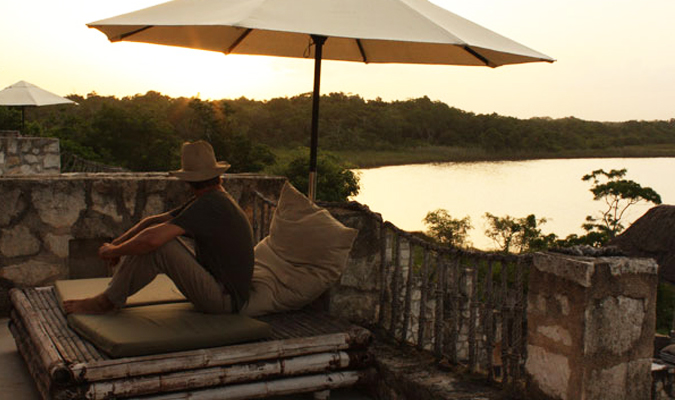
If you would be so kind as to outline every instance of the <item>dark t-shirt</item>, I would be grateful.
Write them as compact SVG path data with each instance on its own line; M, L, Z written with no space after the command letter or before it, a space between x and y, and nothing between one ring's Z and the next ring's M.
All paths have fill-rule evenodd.
M248 299L254 263L252 229L247 217L230 195L225 192L213 190L191 200L171 213L174 218L169 222L182 228L195 242L196 258L199 263L220 282L231 295L234 312L238 312Z

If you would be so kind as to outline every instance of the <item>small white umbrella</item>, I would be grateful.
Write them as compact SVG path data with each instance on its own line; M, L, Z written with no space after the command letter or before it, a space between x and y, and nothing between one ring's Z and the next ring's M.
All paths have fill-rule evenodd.
M467 65L497 67L502 65L541 61L554 62L551 58L471 22L425 0L175 0L163 4L88 24L106 34L110 41L127 41L160 44L222 52L226 54L241 54L315 58L315 65L310 163L310 197L314 199L318 134L318 110L320 94L320 68L322 59L379 63L405 63Z
M65 104L78 104L75 102L45 90L25 81L20 81L7 87L0 92L0 106L16 106L21 107L22 113L22 130L23 130L25 118L25 107L42 106Z

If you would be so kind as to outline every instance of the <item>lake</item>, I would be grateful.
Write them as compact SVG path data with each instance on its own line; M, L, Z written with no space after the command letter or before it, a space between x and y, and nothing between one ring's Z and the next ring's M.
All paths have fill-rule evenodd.
M605 158L601 159L576 159L482 162L445 163L395 166L356 170L361 176L361 193L352 199L367 205L400 228L408 231L425 230L423 219L429 211L444 208L455 218L470 217L474 228L470 233L470 239L476 248L487 250L494 249L494 243L483 234L486 228L484 215L487 211L498 216L526 217L530 213L548 220L542 227L543 233L556 233L560 238L572 233L583 234L581 227L587 215L597 215L600 210L606 209L604 202L594 200L590 191L591 183L582 181L582 176L596 169L627 169L627 178L654 189L660 194L664 204L675 204L675 186L672 175L675 170L675 158ZM631 207L624 218L626 226L645 213L653 204L640 203Z

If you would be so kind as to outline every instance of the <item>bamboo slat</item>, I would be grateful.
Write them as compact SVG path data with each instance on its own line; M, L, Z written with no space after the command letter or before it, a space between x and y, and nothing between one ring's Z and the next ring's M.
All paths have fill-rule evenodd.
M389 329L389 333L391 337L396 338L396 327L399 320L400 306L400 282L402 271L400 259L401 257L401 237L395 235L393 239L394 241L393 266L393 270L391 282L391 315Z
M136 376L229 365L240 363L251 362L325 352L349 349L353 340L345 333L303 338L299 338L267 342L254 343L191 351L138 357L123 358L73 364L71 368L74 374L82 379L90 382Z
M436 265L437 277L435 298L436 302L435 307L435 319L434 350L436 357L440 359L442 357L443 349L443 341L444 335L443 333L445 320L444 309L444 302L446 282L445 283L446 275L446 267L441 253L437 253L437 260Z
M429 274L429 265L430 251L425 248L422 269L421 297L420 302L418 326L418 338L417 347L420 351L424 349L424 339L425 335L427 318L426 313L426 305L428 298Z
M473 259L471 263L470 273L471 277L471 286L469 304L469 308L470 312L469 317L468 339L469 343L469 366L471 371L476 371L477 363L477 354L476 331L478 304L478 269L477 260Z
M486 310L485 333L486 341L485 345L486 349L486 357L488 376L488 380L494 380L494 367L493 350L495 346L495 316L494 312L495 308L495 295L493 287L494 260L488 263L488 268L486 278L486 295L485 299L486 303ZM505 276L504 264L502 264L501 276Z
M460 310L459 306L461 298L461 294L459 292L460 281L461 275L459 271L460 265L460 259L457 257L452 260L448 273L448 294L447 298L449 301L448 307L450 312L450 323L448 339L445 348L445 350L448 355L449 360L452 364L456 364L458 361L457 348L459 335L460 319Z
M161 400L180 400L184 399L197 400L238 400L287 395L297 393L307 393L335 389L354 385L365 378L370 372L366 371L346 371L283 379L265 382L261 382L237 385L205 390L181 393L175 393L150 397L146 399Z
M44 400L50 399L50 388L51 384L49 380L49 376L41 364L37 351L34 347L29 339L29 335L20 319L16 315L14 310L12 310L12 319L9 328L16 341L16 347L23 358L28 368L29 372L36 383L37 388Z
M66 383L72 381L72 374L65 364L54 344L40 323L40 319L37 313L30 304L24 293L20 290L13 288L10 292L11 301L21 318L27 332L37 351L37 355L44 368L50 376L52 381L58 383Z
M38 290L42 295L45 300L50 306L49 313L56 321L56 323L64 333L64 339L68 341L78 350L78 354L83 354L84 359L101 360L108 358L99 352L90 342L80 339L79 337L69 326L65 316L58 304L52 288L42 288ZM66 361L73 362L83 359L82 358Z
M379 274L380 294L379 305L378 326L384 327L386 305L387 295L386 297L387 290L386 286L387 268L387 230L386 226L383 222L380 226L380 263Z
M112 397L134 397L146 395L199 389L223 385L227 385L301 375L352 368L363 368L359 361L363 360L363 356L351 355L345 352L332 352L261 362L253 364L239 364L225 367L205 368L197 370L176 372L150 376L144 376L128 379L121 379L102 381L89 385L85 397L92 400L105 399Z
M411 321L412 303L412 297L414 274L413 276L414 268L414 252L415 248L412 242L409 241L409 247L408 270L406 284L404 312L403 325L401 338L402 342L406 342L408 338L408 330L410 326Z

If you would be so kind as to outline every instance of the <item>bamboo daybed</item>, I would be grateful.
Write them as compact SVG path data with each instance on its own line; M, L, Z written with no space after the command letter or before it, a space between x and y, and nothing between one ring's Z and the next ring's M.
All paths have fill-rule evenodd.
M44 399L102 399L125 398L170 399L244 399L315 391L315 397L328 395L330 389L354 385L369 374L370 358L366 350L372 336L366 329L335 319L324 313L307 310L268 315L256 318L271 325L272 333L268 339L250 343L162 354L111 359L70 329L52 287L41 288L13 289L10 293L12 308L9 326L17 345Z

